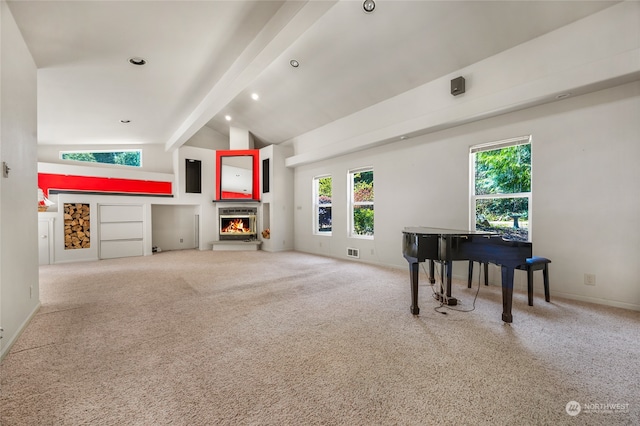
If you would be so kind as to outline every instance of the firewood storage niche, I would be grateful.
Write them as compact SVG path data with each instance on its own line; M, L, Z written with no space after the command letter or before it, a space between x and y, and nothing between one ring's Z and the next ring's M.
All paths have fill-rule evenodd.
M64 215L64 246L65 250L82 249L90 248L90 208L89 204L79 203L65 203L63 207Z

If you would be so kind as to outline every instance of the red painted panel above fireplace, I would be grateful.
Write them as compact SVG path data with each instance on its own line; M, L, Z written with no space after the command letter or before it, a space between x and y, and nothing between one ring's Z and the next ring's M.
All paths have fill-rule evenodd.
M259 167L259 150L255 149L247 150L220 150L216 151L216 168L217 172L216 193L216 201L245 200L259 201L260 197L259 182L260 184ZM251 175L250 180L250 192L238 192L234 184L232 189L223 181L223 177L230 178L223 173L224 166L223 162L227 159L243 159L251 165L247 167ZM229 169L234 168L229 165ZM240 177L240 173L236 176Z

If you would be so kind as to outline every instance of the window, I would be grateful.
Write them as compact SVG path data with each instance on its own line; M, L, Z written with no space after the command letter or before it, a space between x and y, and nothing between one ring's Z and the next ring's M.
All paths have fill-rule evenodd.
M118 151L60 151L60 158L64 160L69 160L86 162L121 165L137 167L141 167L141 150L122 150Z
M314 196L314 233L320 235L331 235L332 231L332 180L331 176L315 177L313 181L314 188L313 192Z
M473 171L472 194L472 225L478 230L497 232L509 239L525 241L530 241L531 181L531 149L530 136L526 136L498 142L471 147L471 159Z
M350 236L365 237L373 238L374 234L374 186L373 179L374 177L372 168L354 170L349 172L350 191Z

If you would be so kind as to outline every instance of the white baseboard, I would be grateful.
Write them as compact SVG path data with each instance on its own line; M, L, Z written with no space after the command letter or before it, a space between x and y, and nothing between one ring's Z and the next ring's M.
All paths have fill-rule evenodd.
M41 306L39 301L34 309L20 326L15 334L9 339L7 344L2 349L0 353L0 360L1 362L9 352L14 343L15 343L35 315Z
M551 299L552 301L554 296L566 299L574 300L596 304L620 308L636 311L640 311L640 305L629 303L606 299L577 295L569 293L555 292L551 289Z

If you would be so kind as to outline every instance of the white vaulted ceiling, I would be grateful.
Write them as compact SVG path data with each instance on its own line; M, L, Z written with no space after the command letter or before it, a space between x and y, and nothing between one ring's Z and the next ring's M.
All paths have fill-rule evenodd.
M230 124L250 130L259 143L280 143L419 86L615 4L611 1L404 1L378 0L374 13L364 13L361 1L9 1L9 6L38 67L38 140L40 144L163 144L169 150L179 147L204 125L228 136ZM127 62L130 57L144 57L148 64L138 67ZM290 67L290 59L299 60L299 68ZM251 100L251 93L259 93L259 101Z

